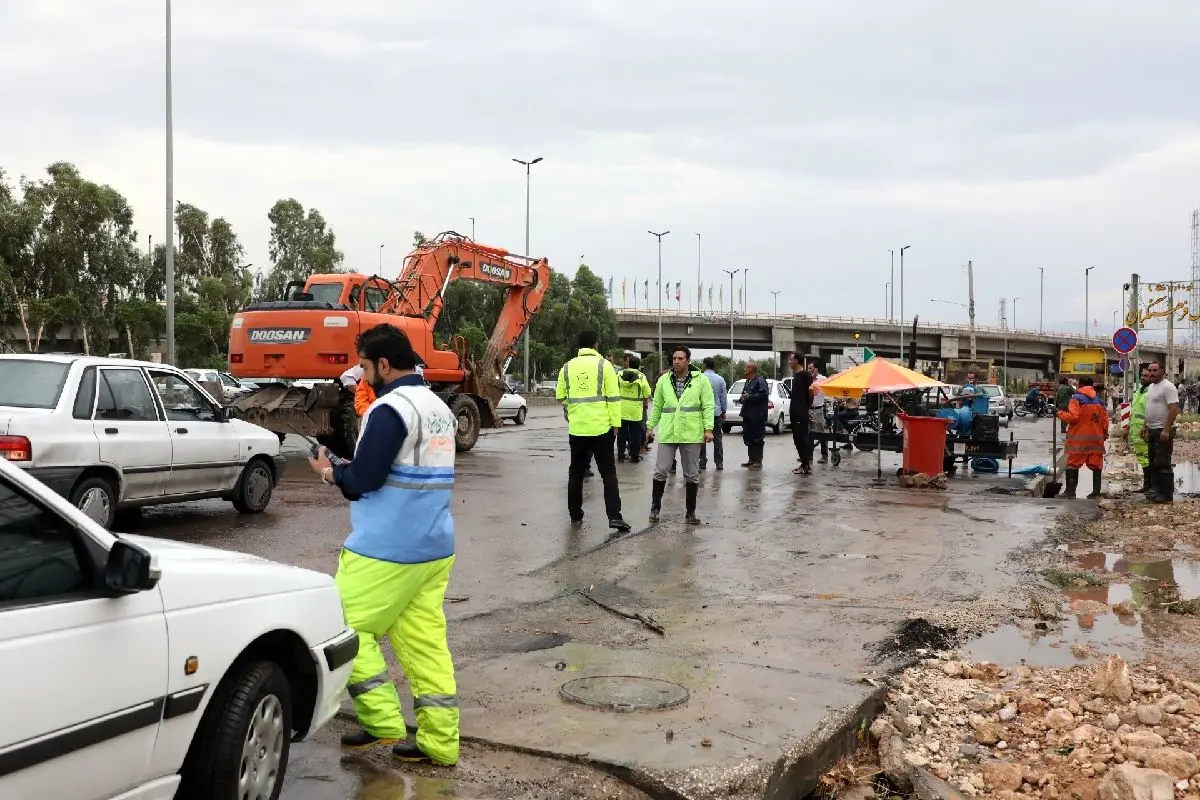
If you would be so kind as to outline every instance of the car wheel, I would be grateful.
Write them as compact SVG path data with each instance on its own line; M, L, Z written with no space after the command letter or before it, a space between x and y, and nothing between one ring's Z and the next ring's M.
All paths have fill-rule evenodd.
M771 427L772 432L776 435L780 435L782 433L783 421L782 413L776 421Z
M223 680L205 713L183 766L179 797L200 800L277 800L282 789L288 761L292 731L292 707L289 682L281 668L272 662L256 662L239 666Z
M523 425L525 422L527 414L527 410L526 407L520 407L518 410L514 420L517 425Z
M94 476L80 480L72 490L70 500L72 504L99 525L106 529L111 528L117 511L117 494L111 482L103 477Z
M730 434L733 429L733 425L729 423L722 423L722 430L724 434Z
M244 468L235 487L232 500L235 509L241 513L260 513L266 509L273 495L274 477L271 469L262 459L254 459Z

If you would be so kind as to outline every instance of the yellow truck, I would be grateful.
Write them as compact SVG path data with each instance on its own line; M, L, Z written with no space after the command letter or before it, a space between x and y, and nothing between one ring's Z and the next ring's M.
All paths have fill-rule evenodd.
M1105 386L1108 375L1107 357L1104 350L1100 348L1087 348L1069 347L1063 346L1060 353L1058 378L1078 379L1085 376L1091 377L1098 388Z

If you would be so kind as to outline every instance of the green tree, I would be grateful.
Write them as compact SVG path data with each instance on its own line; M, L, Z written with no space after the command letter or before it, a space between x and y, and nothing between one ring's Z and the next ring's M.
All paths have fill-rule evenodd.
M336 246L336 238L319 211L314 208L305 211L301 203L293 198L278 200L267 214L271 226L269 251L272 267L256 283L254 294L257 299L276 299L281 297L288 283L295 280L304 281L311 275L342 272L343 254Z

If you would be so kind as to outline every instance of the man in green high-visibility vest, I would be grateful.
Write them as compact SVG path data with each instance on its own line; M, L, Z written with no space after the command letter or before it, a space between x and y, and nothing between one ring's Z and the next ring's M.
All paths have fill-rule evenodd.
M668 474L678 453L681 462L685 485L686 510L685 521L689 524L701 524L696 512L699 477L699 459L703 445L712 441L715 418L714 390L711 383L701 372L690 364L691 352L687 347L676 347L672 353L672 369L660 377L655 387L649 425L658 429L658 445L652 483L652 505L649 518L652 523L659 520Z
M593 457L603 482L604 498L609 527L623 532L632 528L623 518L615 465L615 436L621 425L622 399L614 366L597 351L598 335L593 331L583 331L578 338L579 353L559 370L555 397L563 403L568 422L571 459L568 476L567 499L568 510L572 524L581 524L583 519L583 481Z

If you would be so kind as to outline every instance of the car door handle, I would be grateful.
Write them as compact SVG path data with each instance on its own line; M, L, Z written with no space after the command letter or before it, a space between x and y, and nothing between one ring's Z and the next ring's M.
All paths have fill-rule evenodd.
M111 435L115 435L119 433L119 428L105 428L104 430L105 434Z
M175 433L182 434L187 434L189 429L181 427L175 429Z

